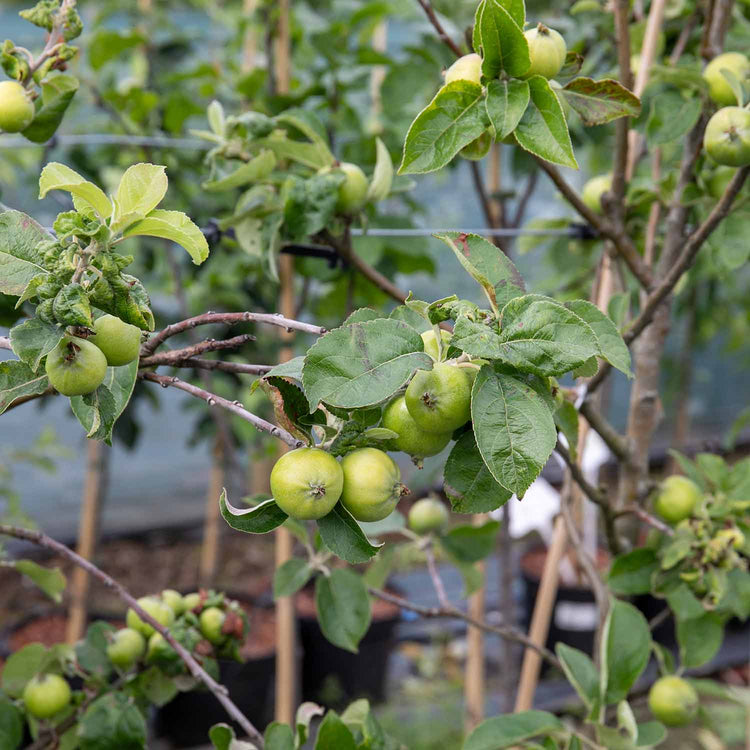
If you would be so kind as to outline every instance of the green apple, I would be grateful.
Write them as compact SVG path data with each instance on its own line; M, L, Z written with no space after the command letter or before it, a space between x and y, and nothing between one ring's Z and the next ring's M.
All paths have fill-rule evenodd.
M726 70L735 76L740 83L747 81L750 76L750 61L744 54L737 52L728 52L719 55L712 59L706 66L703 72L703 77L708 84L710 97L717 104L723 106L738 104L736 96L722 70Z
M612 174L604 174L589 179L584 185L581 196L583 203L592 211L600 215L603 211L601 200L603 194L611 189L612 183Z
M425 431L417 425L407 408L404 396L398 396L386 406L383 412L382 426L397 433L398 437L390 440L388 444L389 450L402 451L419 460L431 456L437 455L447 446L451 439L453 432L431 433Z
M540 23L536 27L525 31L524 35L528 43L531 65L523 77L528 79L536 74L548 79L553 78L559 73L564 64L567 52L567 48L564 38L556 31Z
M177 590L170 589L166 589L161 592L161 599L172 609L176 616L181 615L185 610L183 598Z
M139 354L141 339L141 331L137 327L127 323L113 315L103 315L95 320L93 326L95 334L90 340L103 352L109 366L120 366L128 364L137 358Z
M738 167L750 165L750 112L744 108L736 107L724 107L716 112L708 122L704 135L704 147L707 153L716 163L727 166Z
M680 475L673 475L666 478L661 484L654 506L655 512L666 521L671 524L677 524L691 516L694 510L702 498L702 491L692 480Z
M34 677L27 683L23 692L23 698L26 709L33 716L38 719L47 719L59 713L69 705L71 698L71 691L66 679L56 674L42 674Z
M408 516L408 523L410 528L416 533L421 535L442 529L449 522L449 513L444 503L434 498L429 497L418 500L412 507Z
M182 599L183 612L190 612L195 610L201 603L201 594L197 592L193 592L185 595Z
M345 181L339 186L338 195L337 208L340 213L347 214L353 214L360 210L366 202L369 185L369 181L360 167L355 164L347 162L341 162L337 168L345 175Z
M19 83L15 81L1 81L0 86L0 130L9 133L16 133L25 130L31 123L34 117L35 109L26 89Z
M199 617L200 629L204 637L211 643L215 645L219 645L224 641L226 637L222 630L226 616L224 612L217 607L209 607L202 611Z
M648 701L650 709L655 718L670 727L684 726L692 721L696 714L699 706L699 698L694 688L685 680L676 676L665 676L656 681L649 691Z
M424 346L424 351L437 361L441 359L438 349L437 341L434 329L429 329L421 334ZM445 330L441 329L440 334L443 347L443 354L446 354L452 336L450 332Z
M146 596L137 600L138 605L148 614L163 626L167 627L171 626L174 621L175 617L173 610L163 601L157 597L153 596ZM137 631L148 638L156 631L151 625L143 621L133 609L128 609L126 617L126 623L128 627Z
M66 335L46 357L45 371L52 386L61 394L69 397L88 394L96 390L103 381L107 370L107 360L99 348L85 339Z
M402 495L406 491L400 480L400 470L393 460L384 452L376 448L367 447L352 451L344 456L341 463L344 479L341 502L357 521L372 522L384 519L393 511Z
M481 73L482 59L480 55L473 53L458 58L444 73L445 85L458 80L464 80L479 84L481 77Z
M134 629L127 627L119 630L115 633L107 648L107 654L113 665L123 670L128 670L138 662L143 656L146 646L145 640L141 633Z

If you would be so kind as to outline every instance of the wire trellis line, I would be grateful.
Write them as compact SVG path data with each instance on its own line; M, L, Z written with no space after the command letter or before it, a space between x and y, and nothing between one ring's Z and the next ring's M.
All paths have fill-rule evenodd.
M212 144L197 138L181 138L169 136L149 136L102 134L86 134L74 135L57 135L45 143L33 143L22 137L0 137L0 149L39 148L47 148L81 146L102 146L106 145L197 150L207 150L212 148Z

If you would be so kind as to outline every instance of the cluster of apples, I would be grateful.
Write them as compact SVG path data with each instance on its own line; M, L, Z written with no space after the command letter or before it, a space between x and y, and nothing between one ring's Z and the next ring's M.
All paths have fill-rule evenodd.
M107 314L96 319L93 324L93 335L87 338L67 334L47 356L45 370L51 385L61 394L67 396L78 396L93 392L104 380L108 366L120 366L127 365L138 357L141 339L141 332L137 327L127 323L115 316Z
M327 451L317 447L303 447L288 452L275 463L270 478L271 492L276 502L289 516L302 520L317 520L328 514L339 500L357 521L370 522L382 520L390 514L408 490L401 482L400 468L385 451L374 447L359 448L348 453L339 461ZM434 331L422 333L425 351L436 361L431 370L417 370L404 393L396 396L386 405L382 413L381 425L398 435L385 445L389 450L406 452L416 461L440 453L450 442L454 432L470 420L471 388L480 364L442 361L450 338L449 332L442 331L440 347Z

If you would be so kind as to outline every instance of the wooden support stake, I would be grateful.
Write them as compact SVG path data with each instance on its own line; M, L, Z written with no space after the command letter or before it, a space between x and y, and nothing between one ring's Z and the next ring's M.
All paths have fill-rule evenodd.
M224 448L222 438L217 434L213 453L209 484L206 498L199 572L199 580L202 587L209 588L213 585L218 565L220 534L223 523L216 507L216 502L225 485L224 462Z
M96 440L87 440L87 465L79 526L77 553L89 561L94 555L98 533L101 507L106 490L109 459L109 448L103 443ZM90 582L88 573L82 568L76 567L72 573L69 589L71 602L66 632L66 641L71 645L83 637L87 622L87 600Z
M467 660L466 664L464 694L465 699L464 730L468 735L483 719L485 711L485 681L484 632L476 627L467 626ZM483 621L485 617L485 600L486 586L484 585L468 599L468 613L472 618ZM485 514L474 515L473 523L477 526L486 522L489 517ZM476 565L483 577L486 576L486 562L482 561Z
M293 597L283 597L276 602L276 621L277 643L275 696L275 717L277 721L289 724L293 723L297 700L296 641L296 622ZM290 35L290 0L279 0L278 6L279 18L277 31L275 56L275 75L278 94L289 93L291 64ZM293 276L294 269L292 255L282 255L279 259L280 293L280 308L283 316L294 318L295 306ZM293 537L285 527L279 527L275 534L275 560L277 568L293 556ZM294 335L285 331L281 337L288 343L280 352L280 362L288 361L293 355L291 344ZM283 445L282 453L288 449Z

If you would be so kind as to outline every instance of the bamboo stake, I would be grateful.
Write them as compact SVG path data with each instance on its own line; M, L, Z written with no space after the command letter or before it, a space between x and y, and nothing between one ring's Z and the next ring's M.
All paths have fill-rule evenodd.
M293 597L283 597L276 602L276 624L277 644L275 698L275 717L277 721L289 724L293 722L297 698L296 648L296 623ZM278 93L284 94L289 92L291 63L290 56L290 0L279 0L279 17L276 41L275 60L275 75ZM280 309L285 317L293 317L295 312L293 276L293 258L289 255L282 255L279 260L280 292ZM277 568L293 556L293 537L285 527L279 527L276 532L275 547L275 560ZM287 344L280 350L280 362L289 361L293 356L292 345L293 333L283 332L282 338ZM288 448L283 445L282 454Z
M216 499L221 495L222 489L225 485L224 458L224 448L222 439L218 434L215 441L210 474L210 479L207 492L206 499L199 571L199 582L204 587L210 587L213 583L216 573L219 555L220 527L220 516L216 511Z
M486 680L484 652L484 632L478 628L468 626L467 631L467 656L464 692L465 701L464 730L468 735L483 719L485 711L485 684ZM485 614L485 584L469 598L468 605L469 616L477 620L484 620ZM488 518L486 514L474 515L473 522L475 526L483 524ZM484 578L486 574L486 561L482 561L476 565Z
M109 450L102 442L90 439L87 443L87 463L78 536L77 553L88 561L94 556L98 532L101 507L106 489L109 459ZM83 568L77 567L73 571L69 589L71 601L66 631L66 641L71 645L83 637L87 621L87 600L90 583L89 575Z

